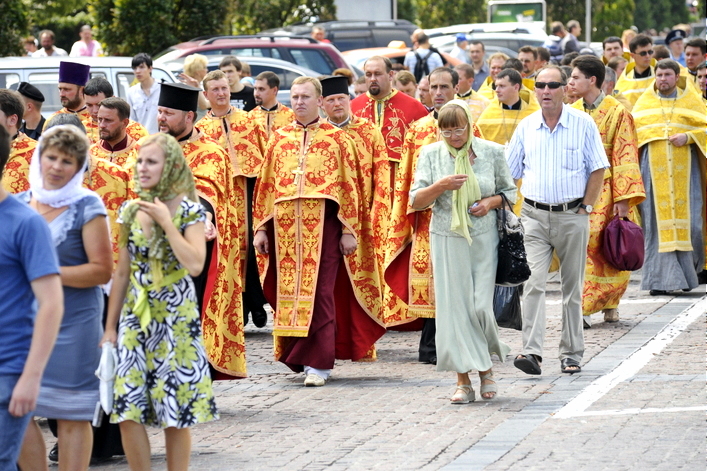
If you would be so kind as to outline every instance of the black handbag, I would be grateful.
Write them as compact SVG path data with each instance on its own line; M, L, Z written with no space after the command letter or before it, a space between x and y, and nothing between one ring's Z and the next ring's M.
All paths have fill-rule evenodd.
M528 280L531 273L527 260L524 244L524 231L521 222L512 211L512 206L504 194L500 193L502 200L501 208L497 209L497 222L499 234L498 260L495 284L501 286L516 286Z
M522 316L521 299L523 292L523 285L509 287L503 286L496 286L494 291L493 306L495 317L498 327L518 330L522 330Z

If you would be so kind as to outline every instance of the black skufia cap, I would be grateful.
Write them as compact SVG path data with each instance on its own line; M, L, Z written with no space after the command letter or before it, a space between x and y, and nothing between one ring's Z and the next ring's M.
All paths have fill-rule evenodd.
M198 98L200 89L181 83L161 83L160 97L157 105L178 110L197 112Z

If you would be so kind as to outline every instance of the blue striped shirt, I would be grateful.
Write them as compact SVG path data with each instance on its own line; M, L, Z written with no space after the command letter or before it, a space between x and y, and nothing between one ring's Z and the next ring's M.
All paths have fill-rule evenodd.
M609 166L598 128L592 118L586 113L575 109L565 104L558 123L552 131L547 126L540 109L520 122L512 137L508 150L507 159L513 179L522 179L521 193L525 197L537 202L548 204L559 204L573 201L584 196L589 176L592 172Z

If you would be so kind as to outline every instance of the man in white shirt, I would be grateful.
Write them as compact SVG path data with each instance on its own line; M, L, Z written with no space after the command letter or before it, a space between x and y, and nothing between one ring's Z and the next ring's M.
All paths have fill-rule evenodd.
M424 32L420 32L416 35L417 49L408 52L405 57L404 62L404 66L415 75L415 79L419 82L423 76L428 75L432 70L443 66L443 60L439 54L430 50L429 38ZM423 61L422 67L416 69L418 61Z
M136 79L139 83L129 88L127 95L127 100L131 108L130 119L143 125L147 130L150 135L159 132L159 127L157 121L157 109L160 93L160 85L152 76L152 58L146 53L139 53L132 59L132 67Z
M582 310L582 295L589 230L589 214L602 189L604 171L609 165L597 126L588 114L563 104L567 77L558 66L548 66L537 73L535 91L541 109L522 120L512 137L508 151L508 163L514 180L523 179L521 191L525 198L521 213L525 234L525 246L532 277L525 284L523 302L523 350L513 364L527 374L541 374L541 367L545 329L545 292L547 276L554 248L560 260L560 272L563 302L562 329L559 352L562 372L572 374L581 371L580 363L584 353Z
M468 41L465 33L459 33L456 37L456 43L453 49L451 50L450 55L464 63L469 64L470 62L470 58L468 50Z
M68 56L67 52L63 49L54 46L55 40L55 34L50 30L43 30L40 34L40 43L42 48L32 53L32 57L39 57L62 56Z

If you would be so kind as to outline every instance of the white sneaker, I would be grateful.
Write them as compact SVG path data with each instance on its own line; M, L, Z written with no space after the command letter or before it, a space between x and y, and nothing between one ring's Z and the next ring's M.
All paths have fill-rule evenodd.
M309 387L320 387L325 385L327 381L323 378L315 374L308 374L305 379L304 382L304 386Z

